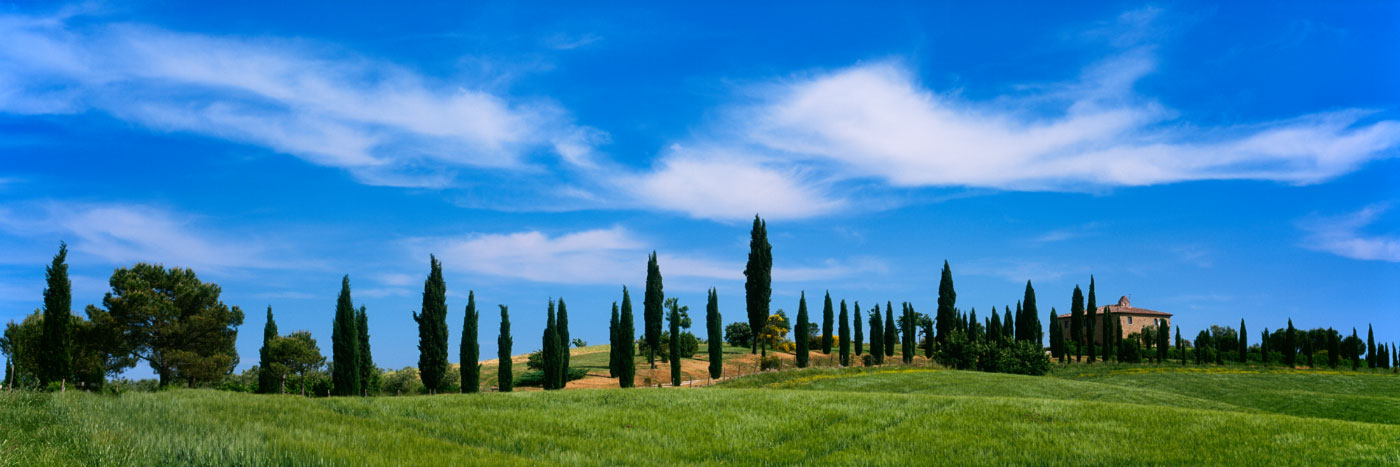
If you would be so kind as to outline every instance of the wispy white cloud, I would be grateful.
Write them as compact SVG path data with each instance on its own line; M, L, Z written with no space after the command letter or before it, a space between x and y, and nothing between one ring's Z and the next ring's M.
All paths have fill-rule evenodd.
M0 112L31 114L80 112L92 109L159 130L189 132L266 147L316 164L347 169L364 183L406 186L444 186L451 183L458 167L519 168L530 153L553 151L569 163L588 164L595 145L607 137L602 132L573 124L565 111L548 101L512 99L466 83L437 81L396 65L342 53L302 41L199 35L128 24L91 24L61 15L48 17L0 15L0 84Z
M1361 260L1374 260L1392 262L1400 262L1400 236L1392 234L1370 234L1362 230L1373 224L1392 208L1392 203L1378 203L1366 207L1356 212L1337 216L1314 216L1299 223L1300 227L1307 233L1302 244L1306 248L1335 254L1343 257Z
M211 233L197 225L195 218L148 206L115 204L51 203L26 203L0 206L0 230L18 237L44 237L67 241L72 251L116 264L129 264L139 262L157 262L167 266L192 268L201 271L237 269L281 268L293 265L284 252L254 238Z
M802 167L783 164L772 166L758 158L739 153L725 154L708 150L694 151L676 146L658 162L653 171L643 175L623 177L620 181L643 206L685 212L696 218L731 220L750 219L756 213L768 219L806 218L829 213L842 207L843 201L829 197L819 182L810 179Z
M504 234L477 234L459 238L421 238L408 240L408 249L416 256L434 251L444 263L444 268L475 274L549 283L582 284L623 284L637 281L651 251L647 243L625 228L614 227L566 233L552 236L536 230ZM720 260L698 255L676 254L659 254L657 259L667 280L678 278L735 281L743 281L743 261ZM830 259L813 266L774 266L773 277L775 282L798 282L833 279L868 272L882 272L888 270L883 263L873 258L855 258L846 260Z

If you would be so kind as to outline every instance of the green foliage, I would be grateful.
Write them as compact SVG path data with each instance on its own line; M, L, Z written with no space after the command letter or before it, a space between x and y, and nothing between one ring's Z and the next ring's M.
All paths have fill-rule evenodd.
M821 332L821 352L825 355L831 354L833 333L833 303L828 290L825 295L823 311L823 318ZM803 336L806 334L799 332L798 336Z
M326 362L315 340L308 331L300 330L273 340L271 344L271 360L269 364L277 375L282 384L279 392L285 393L285 385L288 375L294 374L299 376L302 395L306 395L307 373L319 370ZM356 364L350 367L357 370Z
M680 325L681 321L679 304L677 299L673 297L667 300L666 304L670 311L669 318L670 335L671 337L669 344L670 370L671 381L673 386L679 386L681 383L681 368L680 333Z
M619 353L622 349L621 339L619 337L619 331L620 323L619 310L617 302L612 302L612 311L609 326L609 378L617 378L621 372L619 369L620 360Z
M235 345L238 327L243 323L244 315L238 306L229 307L219 300L221 289L217 284L201 282L193 271L179 268L166 269L162 266L140 263L130 268L117 268L109 281L112 290L103 297L103 309L88 305L87 313L94 326L103 332L97 337L108 356L106 370L112 373L133 366L140 360L147 361L159 377L162 387L179 378L191 386L220 380L231 373L238 360Z
M883 363L883 359L885 355L884 346L885 341L883 320L881 318L878 305L873 307L869 315L870 335L872 335L870 353L873 357L872 362L875 366Z
M724 341L730 345L740 347L752 347L756 345L753 341L753 333L748 323L734 322L726 326L724 333L725 334Z
M1043 348L1043 332L1036 303L1035 292L1030 281L1028 279L1024 297L1022 313L1017 316L1017 340L1024 340L1034 342L1036 347ZM1086 329L1092 330L1092 326Z
M711 378L718 378L722 377L723 370L722 366L723 358L722 318L718 308L717 290L713 288L708 292L706 312L708 354L709 366L708 370Z
M862 311L857 300L853 305L852 309L854 313L852 324L853 324L854 340L854 355L859 356L863 354L864 338L863 332L864 326L864 320L862 316Z
M384 394L391 395L406 395L419 394L426 391L419 378L419 374L417 368L411 366L407 366L400 370L388 372L383 376L383 381L382 390Z
M462 392L467 393L475 393L480 391L480 354L478 336L479 315L474 300L474 291L469 291L468 302L465 309L462 334L459 353L459 368Z
M634 346L634 339L636 335L634 324L632 306L627 288L624 285L619 326L619 342L623 348L619 350L618 355L619 361L618 366L619 372L618 376L620 388L630 388L634 386L635 372L634 356L636 352Z
M807 368L809 360L809 350L810 340L808 337L809 323L807 307L805 299L805 290L800 295L795 332L795 363L798 368ZM821 337L825 340L826 336Z
M378 391L381 383L378 370L373 361L369 338L366 306L361 305L356 317L356 325L358 336L358 370L361 387L361 394L365 396Z
M937 342L941 344L945 342L947 333L954 327L956 304L956 293L954 287L951 270L948 261L945 260L941 274L938 292L937 307L935 318Z
M40 362L38 376L41 384L72 379L69 327L73 317L71 307L71 282L68 277L68 267L66 263L67 243L61 243L59 252L54 256L52 262L45 270L46 286L43 292L43 329L38 347Z
M272 342L278 338L277 328L270 304L267 309L267 313L264 330L263 343L259 352L260 359L257 386L257 392L265 394L280 392L279 382L280 378L271 366L272 362Z
M781 359L775 355L773 356L765 356L760 358L760 370L781 369L782 365Z
M563 388L566 382L563 378L570 366L570 360L571 352L570 348L571 342L568 326L568 322L566 305L562 297L558 299L558 307L556 317L556 331L558 334L560 366L560 387Z
M511 392L513 379L512 368L512 353L513 340L511 333L508 312L508 307L505 305L499 305L501 317L498 338L498 392Z
M548 305L546 326L543 332L541 349L539 352L542 356L542 364L543 380L542 387L546 390L553 390L562 389L564 374L561 366L560 349L554 304L552 299Z
M430 254L430 272L424 283L421 311L412 315L418 326L418 348L420 353L418 363L420 377L431 395L443 391L443 379L447 372L448 339L446 293L446 287L442 272L442 265L434 256Z
M883 327L884 336L883 349L886 356L893 356L897 339L897 329L895 324L891 301L887 301L885 320Z
M343 279L334 317L332 334L333 360L341 364L332 366L332 379L334 394L342 396L361 395L359 364L358 334L356 323L356 313L352 303L348 274Z
M772 256L771 245L767 239L766 224L756 213L751 231L750 249L744 272L746 278L745 287L745 299L749 327L756 334L760 332L769 320L769 307L771 299L771 284ZM760 339L753 339L751 352L755 351Z
M846 303L843 299L840 304L839 325L839 350L840 362L842 366L850 366L851 362L850 357L850 324L848 311Z
M656 368L655 361L655 352L660 346L660 336L662 332L664 297L662 278L659 269L656 252L654 250L648 258L646 285L644 301L645 338L649 351L647 355L648 363L652 369Z
M547 372L543 370L531 370L522 374L514 380L513 386L522 387L543 387L547 390L551 388L544 385L549 380L546 377ZM584 368L571 368L565 374L566 381L572 381L584 378L587 374L588 370Z

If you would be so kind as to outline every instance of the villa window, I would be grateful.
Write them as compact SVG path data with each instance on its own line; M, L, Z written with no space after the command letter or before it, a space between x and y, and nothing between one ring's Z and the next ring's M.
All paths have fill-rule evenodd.
M1129 316L1127 318L1127 324L1131 325L1132 323L1132 318L1133 317Z

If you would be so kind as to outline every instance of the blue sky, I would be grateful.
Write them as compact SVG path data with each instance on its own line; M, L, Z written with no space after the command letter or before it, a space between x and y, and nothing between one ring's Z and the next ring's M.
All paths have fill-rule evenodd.
M1101 304L1131 294L1134 305L1174 313L1186 336L1207 325L1247 322L1252 332L1284 325L1374 328L1388 341L1400 335L1400 27L1400 4L1377 2L1247 4L897 5L873 10L833 4L711 5L700 7L463 5L373 6L131 2L58 5L0 4L0 245L0 321L18 320L41 304L44 265L62 240L70 243L75 309L100 301L112 269L145 261L192 268L248 313L238 343L243 369L255 363L265 307L272 306L281 330L310 329L326 352L339 278L349 273L355 302L368 307L376 363L393 369L416 362L416 331L409 313L418 309L430 252L444 261L454 347L469 289L484 307L482 353L494 355L495 303L510 305L517 352L536 349L547 299L566 298L574 337L605 343L608 311L624 285L641 290L647 252L658 250L667 293L700 310L706 288L717 287L725 322L741 320L748 225L755 212L767 218L775 259L773 308L795 309L800 291L863 303L911 301L924 313L935 307L938 267L950 260L962 309L1013 306L1030 279L1041 307L1067 311L1072 288L1095 275Z

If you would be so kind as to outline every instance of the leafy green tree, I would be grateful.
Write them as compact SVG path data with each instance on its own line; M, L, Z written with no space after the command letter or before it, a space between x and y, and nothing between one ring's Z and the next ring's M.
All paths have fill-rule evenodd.
M1368 332L1366 354L1366 362L1368 368L1376 368L1378 363L1376 357L1377 350L1375 345L1374 332L1372 326L1368 323ZM46 292L46 305L48 300ZM48 315L46 309L46 320ZM46 326L46 331L47 333L48 326Z
M621 372L619 366L620 358L619 353L622 347L619 336L620 321L618 303L613 301L609 329L609 378L617 378Z
M1157 359L1158 363L1164 363L1168 356L1168 350L1170 346L1171 328L1170 324L1163 320L1158 333L1157 354L1158 352ZM1219 359L1219 355L1217 352L1217 360Z
M1089 313L1087 317L1091 322L1102 323L1102 325L1096 324L1090 324L1102 329L1103 336L1102 343L1104 355L1103 360L1108 361L1108 349L1112 342L1111 335L1114 331L1113 326L1109 325L1109 317L1107 308L1105 308L1102 321L1096 321L1094 317L1099 308L1096 301L1095 282L1095 277L1091 274L1091 279L1087 297L1086 309Z
M931 336L930 339L934 339L940 344L946 341L946 336L954 327L953 322L955 318L956 296L951 270L946 258L941 272L938 293L936 316L935 314L936 339Z
M1088 363L1094 363L1096 359L1096 354L1095 341L1098 334L1098 317L1097 310L1091 308L1086 310L1086 314L1085 323L1086 327L1085 331L1086 337L1086 352L1088 356Z
M1354 350L1349 350L1354 347L1350 346L1347 352L1348 357L1351 359L1352 364L1352 368L1355 372L1355 370L1359 369L1360 359ZM1355 341L1359 341L1357 333L1356 328L1353 328L1353 333L1350 340Z
M1176 347L1180 356L1182 366L1184 366L1186 362L1185 352L1183 339L1181 338L1180 331L1180 327L1177 327L1176 332ZM1120 326L1120 334L1121 332L1121 324Z
M1043 348L1043 331L1042 326L1039 320L1039 315L1036 303L1035 291L1028 279L1026 288L1023 307L1024 315L1017 317L1019 328L1024 333L1024 337L1018 336L1018 340L1025 340L1034 342L1038 346Z
M885 355L884 351L883 322L878 305L872 308L868 315L868 319L870 328L870 335L873 336L870 343L870 355L873 364L877 365L882 364Z
M883 329L885 336L884 348L886 356L894 357L895 346L897 339L897 330L892 309L892 303L887 300L886 313L886 317Z
M1072 293L1071 310L1071 339L1077 344L1075 352L1075 356L1076 362L1082 358L1082 349L1085 345L1084 340L1085 336L1084 309L1083 296L1080 289L1077 285Z
M825 296L823 312L823 317L821 341L821 352L825 355L830 355L833 342L833 324L834 318L833 303L828 290Z
M508 313L508 309L506 305L499 305L501 315L500 324L500 328L498 336L498 360L499 364L498 377L498 388L499 392L512 392L513 378L511 354L513 342L511 335L510 325Z
M1295 329L1290 318L1288 321L1288 326L1285 335L1285 343L1283 351L1285 364L1286 364L1290 367L1294 367L1296 363L1296 353L1297 345L1295 333Z
M286 394L286 378L289 373L299 375L301 395L306 397L306 373L319 370L326 362L316 342L309 331L301 330L276 339L272 343L272 356L271 367L280 374L281 384L281 393Z
M276 324L273 317L270 304L267 309L267 315L264 330L263 343L259 353L258 393L269 394L275 392L279 381L279 376L272 366L273 361L272 348L273 342L279 337Z
M555 312L554 301L550 299L547 314L547 323L543 333L541 351L544 363L543 370L544 375L542 387L546 390L553 390L560 389L563 378L561 365L559 335L557 328Z
M707 343L709 354L709 371L711 378L719 378L723 376L723 370L722 366L723 356L722 323L722 318L718 308L717 290L713 288L709 292L707 299Z
M368 396L372 390L377 392L379 384L379 372L373 362L369 339L366 307L361 305L356 316L356 325L358 340L358 362L359 378L361 385L361 395Z
M474 299L474 291L469 291L468 302L465 309L459 355L459 367L462 392L467 393L477 393L480 389L480 356L478 327L479 323L479 316ZM614 310L614 321L616 321L616 310Z
M72 376L69 328L72 320L71 299L71 282L68 277L68 267L66 263L67 245L61 242L59 251L53 258L52 262L46 269L46 287L43 292L43 330L39 347L41 363L38 374L41 385L46 385L51 382L66 381Z
M1239 355L1239 361L1242 363L1247 363L1248 347L1247 335L1248 335L1244 319L1241 319L1239 335L1238 349Z
M800 295L798 311L796 319L795 337L795 363L798 368L806 368L809 363L809 353L808 330L810 325L808 316L807 305L805 299L805 290Z
M839 327L839 335L840 361L842 366L850 366L851 362L850 355L850 325L848 311L846 303L843 299L840 304Z
M988 320L987 327L988 343L994 345L999 344L1002 340L1002 335L1003 337L1001 319L997 310L994 306L993 309L993 313Z
M342 396L361 395L359 364L358 334L355 317L356 313L352 303L349 279L347 274L342 281L342 288L338 298L333 322L332 343L333 359L336 364L332 365L332 383L335 394Z
M1116 329L1117 317L1112 315L1109 308L1105 307L1103 310L1101 323L1098 327L1102 329L1102 361L1108 362L1112 353L1111 349L1116 349Z
M1329 327L1327 340L1328 362L1329 367L1335 369L1340 362L1340 355L1341 351L1339 334L1333 329Z
M554 330L559 331L559 387L563 387L567 385L568 365L568 355L573 354L568 336L568 310L564 304L564 298L560 295L559 302L559 312L556 316L557 322L557 326Z
M767 239L766 223L756 214L751 232L750 250L744 273L746 280L745 286L747 313L750 328L756 336L767 324L771 297L771 281L772 259L771 245ZM753 345L756 351L759 339L754 339ZM763 353L766 357L766 348Z
M109 282L112 290L104 296L102 309L89 305L86 312L94 326L104 331L102 340L111 347L103 350L109 357L107 371L114 372L134 366L138 360L145 360L157 374L162 388L178 377L193 386L202 381L215 381L231 373L238 360L235 345L238 327L243 323L244 315L239 306L229 307L219 300L221 289L217 284L201 282L193 271L179 268L166 269L158 265L139 263L133 267L116 269Z
M855 301L852 308L854 313L853 320L854 344L854 354L858 357L862 355L864 343L863 329L864 320L862 316L862 311L857 300Z
M1063 330L1060 324L1058 316L1054 307L1051 308L1049 320L1051 330L1050 337L1050 343L1052 358L1058 358L1063 364L1066 360L1063 344Z
M662 280L656 253L654 250L648 259L646 286L644 300L645 337L648 351L647 360L652 369L656 369L655 354L660 345L661 330L663 315L664 294Z
M1312 342L1312 339L1304 338L1303 341L1303 351L1305 356L1305 360L1308 367L1312 368L1314 361L1314 350Z
M421 312L412 315L418 325L419 337L419 365L420 378L430 394L436 394L442 387L443 379L447 371L448 332L446 324L447 307L445 282L443 278L441 264L435 257L430 255L430 273L424 284Z
M621 388L633 388L635 381L635 363L634 358L636 354L635 342L636 336L632 306L629 293L624 285L619 328L619 339L622 345L622 349L619 353L619 384Z
M920 326L925 337L924 341L924 345L920 346L924 349L926 359L932 359L937 340L934 319L917 313L914 318ZM963 332L964 326L961 325L962 317L958 317L954 323L950 323L950 329L958 330L961 334L961 338L967 342L967 334ZM953 314L956 316L960 314L955 310ZM911 342L917 343L917 339Z
M1003 324L1002 327L1002 334L1003 342L1009 344L1014 342L1016 326L1010 307L1008 306L1005 311ZM1018 301L1017 308L1018 312L1022 307Z
M669 320L669 344L670 374L673 386L681 386L681 377L680 326L681 322L680 309L677 298L672 297L668 299L666 303L670 309Z
M914 356L913 346L915 329L914 313L911 305L906 302L902 304L903 306L903 311L901 319L902 328L903 332L901 336L901 359L904 364L911 364Z

